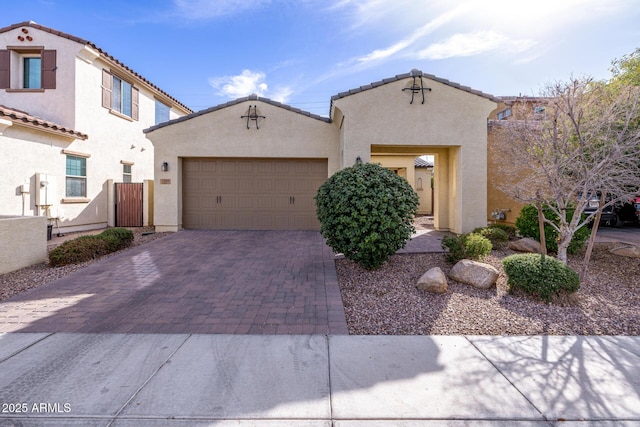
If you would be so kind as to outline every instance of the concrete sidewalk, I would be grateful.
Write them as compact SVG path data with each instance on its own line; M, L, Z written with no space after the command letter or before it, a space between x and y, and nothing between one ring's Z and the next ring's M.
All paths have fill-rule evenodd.
M590 337L536 336L528 337L440 336L252 335L7 333L0 336L0 426L282 426L366 427L388 426L580 426L636 426L640 424L640 337Z

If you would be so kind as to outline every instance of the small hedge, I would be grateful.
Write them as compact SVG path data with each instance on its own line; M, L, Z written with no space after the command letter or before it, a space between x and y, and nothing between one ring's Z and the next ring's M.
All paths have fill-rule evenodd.
M502 262L508 279L509 291L522 290L527 294L539 297L548 303L553 296L563 293L573 293L580 289L580 280L578 274L574 271L555 258L538 254L517 254L504 258Z
M63 243L49 252L49 263L51 267L55 267L72 264L76 264L100 257L109 253L117 251L127 247L132 243L134 237L133 232L125 228L111 228L97 235L91 235L81 236L75 239L67 241Z
M530 237L540 242L540 233L538 219L538 212L536 207L532 205L526 205L521 211L516 221L516 225L519 232L522 237ZM577 229L566 251L570 254L576 254L583 248L590 235L591 230L585 226ZM553 253L557 253L559 236L557 231L549 224L545 224L544 226L547 251ZM543 207L543 212L546 218L558 225L559 219L557 215L547 207ZM573 214L573 210L567 209L567 218L571 218Z
M512 239L516 238L516 234L517 230L515 226L507 225L509 224L499 223L493 223L488 226L488 228L494 229L498 229L504 231L507 235L509 240Z
M486 227L484 228L478 228L473 231L474 234L479 234L488 239L491 243L494 248L504 248L509 240L509 236L506 231L500 228L494 227Z
M471 233L454 236L444 236L441 243L443 249L447 249L449 251L445 255L445 259L450 262L456 262L465 259L477 260L489 254L492 249L492 244L488 238L476 233Z

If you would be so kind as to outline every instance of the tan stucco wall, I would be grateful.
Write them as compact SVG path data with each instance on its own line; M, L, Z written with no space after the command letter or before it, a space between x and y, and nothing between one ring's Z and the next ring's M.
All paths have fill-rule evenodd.
M383 167L391 169L401 169L399 175L405 178L415 190L415 187L414 156L389 156L371 155L370 161L374 163L380 163Z
M34 41L21 43L57 50L57 63L56 88L37 92L11 91L0 90L0 104L52 121L89 135L87 140L56 137L13 125L6 129L2 146L2 155L14 159L5 175L10 178L0 183L0 214L27 215L37 214L34 197L29 197L28 207L23 210L21 196L15 188L29 178L34 185L35 173L54 174L57 178L58 203L52 209L53 216L60 217L59 224L63 232L67 232L106 227L109 221L108 191L107 180L122 182L123 161L132 164L132 182L152 180L154 176L154 147L144 135L143 130L155 124L155 97L160 95L140 80L120 70L97 52L78 43L34 28L27 28ZM116 72L139 89L139 120L135 121L115 115L101 105L103 68ZM87 201L65 199L66 154L61 150L67 150L87 155ZM0 34L0 48L17 45L17 35L22 33L20 28ZM174 118L186 114L173 106L169 117Z
M415 168L415 160L416 156L390 155L379 155L371 154L371 162L375 163L379 163L386 168L394 170L400 170L399 175L405 178L416 192L420 199L420 204L418 208L418 214L432 214L431 197L431 189L430 185L432 168ZM422 179L422 187L418 187L418 178Z
M501 163L506 161L505 157L501 152L500 146L506 141L500 125L494 125L488 127L488 137L487 160L488 167L487 190L487 221L492 223L497 222L515 225L515 221L524 205L510 197L498 187L502 185L507 185L509 181L510 177L501 170ZM496 221L490 214L498 209L504 212L506 220Z
M154 224L158 231L176 231L182 228L182 215L181 182L182 172L181 159L186 157L269 158L315 158L328 160L328 177L340 169L338 135L336 128L327 123L260 100L249 100L203 114L150 132L146 135L155 145ZM251 128L246 129L246 120L240 117L247 114L249 105L258 105L258 114L266 117L259 120L259 130L255 126L255 122L250 124ZM169 164L169 171L161 172L161 165L164 161Z
M420 104L421 98L410 105L410 93L401 91L414 82L410 77L342 98L334 100L334 113L345 116L339 125L344 143L342 159L343 165L351 165L359 155L363 161L371 161L371 146L378 145L388 147L388 152L392 152L394 147L411 147L419 154L431 154L442 148L436 157L436 228L462 233L486 224L485 209L487 198L487 159L486 154L487 116L496 108L496 103L488 99L424 77L425 87L431 87L431 91L425 93L426 103ZM426 147L420 152L419 147Z
M419 167L421 168L415 168L415 185L414 187L420 199L420 204L418 208L418 214L431 215L432 213L432 198L431 179L433 172L432 168Z
M4 274L25 267L47 261L47 219L44 217L14 217L0 216L0 274Z

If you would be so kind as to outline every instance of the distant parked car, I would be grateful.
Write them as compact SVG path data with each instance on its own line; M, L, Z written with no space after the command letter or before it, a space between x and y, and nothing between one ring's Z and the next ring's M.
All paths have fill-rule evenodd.
M626 223L637 223L640 219L640 197L626 203L622 202L615 203L604 208L601 215L600 221L600 225L615 227L623 226ZM593 194L590 198L584 212L587 216L593 214L598 210L600 196Z

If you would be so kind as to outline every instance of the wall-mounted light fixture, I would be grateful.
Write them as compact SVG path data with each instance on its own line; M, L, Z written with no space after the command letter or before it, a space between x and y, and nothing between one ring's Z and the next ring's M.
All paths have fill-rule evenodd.
M166 161L162 163L161 167L161 171L163 172L167 172L169 170L169 166L168 161L167 163Z
M355 162L356 165L361 165L363 163L361 157L359 156L357 156Z
M135 149L136 147L133 143L130 148L131 149Z

